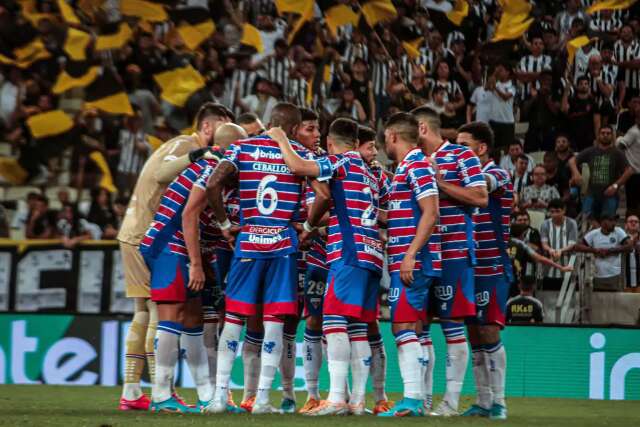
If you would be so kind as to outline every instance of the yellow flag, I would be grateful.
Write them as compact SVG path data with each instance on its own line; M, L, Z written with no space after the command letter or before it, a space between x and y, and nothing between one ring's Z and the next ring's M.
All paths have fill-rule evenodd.
M337 28L349 24L356 26L358 23L359 16L355 13L351 7L343 4L340 4L323 10L324 17L328 27L334 36L337 35Z
M141 0L120 0L121 13L126 16L134 16L150 22L162 22L168 20L168 16L162 4L157 4L153 2Z
M80 21L73 10L73 8L64 0L57 0L58 7L65 22L70 24L74 24L79 25Z
M32 136L36 139L58 135L69 131L73 126L73 121L63 110L56 110L34 115L28 118L26 122Z
M45 59L50 57L50 54L39 37L38 37L29 43L21 47L14 49L13 52L17 60L16 63L27 63L29 64L41 59Z
M587 7L586 13L590 15L595 13L601 10L609 9L610 10L615 10L626 9L633 5L637 0L596 0L588 9Z
M300 15L288 36L288 43L291 43L303 25L313 17L314 6L314 2L312 1L305 0L300 7L301 8Z
M95 108L111 114L116 114L133 115L133 110L123 86L114 73L108 69L104 69L102 74L97 78L85 89L84 108Z
M78 61L86 59L86 49L91 40L91 36L87 33L71 27L67 28L67 36L63 48L72 60Z
M277 10L280 15L287 13L301 14L311 3L311 7L313 7L314 0L275 0L274 2Z
M104 156L101 152L97 151L93 151L88 157L95 162L96 166L100 169L102 176L99 183L99 187L103 188L112 193L116 193L117 189L114 184L112 175L107 162Z
M119 49L123 47L129 40L133 34L131 29L126 23L122 22L118 27L117 32L110 34L99 35L96 40L95 49L97 51Z
M169 10L169 16L176 26L176 30L182 39L184 43L190 50L194 50L214 33L216 28L206 9L194 7Z
M453 9L446 14L448 19L457 26L460 26L465 17L468 15L469 9L469 5L466 0L455 0L454 4Z
M257 28L252 25L246 22L243 26L243 31L242 38L240 43L255 48L258 53L262 53L264 50L263 42L260 34Z
M161 139L149 134L150 135L146 135L147 140L148 142L151 146L153 151L157 150L164 142Z
M498 0L504 9L500 20L496 28L494 36L491 41L495 42L503 40L511 40L519 38L528 30L529 26L533 23L534 19L529 17L532 6L525 0Z
M100 75L100 66L95 66L93 67L89 67L84 74L76 75L71 74L67 69L63 70L59 75L54 86L51 91L55 94L60 94L75 87L87 87Z
M28 172L20 165L17 158L13 157L0 157L0 176L4 178L7 182L13 185L19 185L23 184L26 180L28 176Z
M161 98L175 106L182 107L185 105L189 97L195 92L205 86L205 81L201 74L190 65L185 66L187 67L178 68L153 75L153 77L161 89Z
M397 15L397 11L390 0L365 0L361 2L361 10L367 22L371 27L375 26L378 22L391 20L395 19Z
M419 47L422 43L423 43L424 39L423 37L420 38L413 41L404 41L403 40L402 45L405 50L407 54L411 59L415 59L419 57L420 56Z
M575 56L576 51L585 45L589 44L591 40L586 36L579 36L569 41L567 44L568 60L570 64L573 64Z

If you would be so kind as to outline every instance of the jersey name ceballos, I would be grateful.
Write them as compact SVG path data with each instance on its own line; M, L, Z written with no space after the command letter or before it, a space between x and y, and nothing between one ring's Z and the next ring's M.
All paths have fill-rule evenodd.
M239 175L240 220L241 230L236 240L235 255L242 258L272 258L291 254L297 251L297 235L291 223L300 206L304 185L304 178L293 175L283 160L278 143L266 136L260 136L239 141L229 147L224 159L235 165ZM299 143L291 142L294 148L302 157L306 156L306 151Z
M348 265L357 266L381 273L383 262L383 250L378 231L378 213L381 190L379 181L365 164L359 153L352 151L338 155L330 155L317 160L320 171L319 181L325 181L330 180L331 202L329 228L327 242L327 260L329 264L339 260Z
M442 191L440 191L439 199L440 215L439 219L441 238L442 261L446 261L468 258L472 265L476 264L475 247L473 239L473 232L474 228L472 217L475 207L471 207L449 197ZM469 148L445 141L431 157L436 160L439 172L445 181L454 185L464 187L486 186L479 159Z
M423 213L418 202L423 198L438 195L433 168L420 149L416 148L408 153L398 166L391 184L388 213L388 241L387 250L390 273L399 271L402 261L416 234L417 226ZM439 277L441 273L441 251L440 238L437 224L428 242L416 256L415 270L422 270L427 277Z
M513 187L509 174L491 161L483 166L482 172L490 181L490 189L488 206L484 208L478 208L473 217L475 228L475 239L477 246L476 252L477 264L474 270L476 276L497 276L505 273L510 283L513 278L512 268L508 252L508 248L510 236L510 219L513 203Z
M144 251L155 257L167 247L171 253L184 256L188 256L182 228L182 214L192 188L196 186L206 191L206 185L218 162L217 160L202 159L191 164L176 178L169 185L163 195L158 209L150 226L140 244L141 251ZM211 210L207 208L200 214L200 245L203 252L211 254L216 244L215 227Z

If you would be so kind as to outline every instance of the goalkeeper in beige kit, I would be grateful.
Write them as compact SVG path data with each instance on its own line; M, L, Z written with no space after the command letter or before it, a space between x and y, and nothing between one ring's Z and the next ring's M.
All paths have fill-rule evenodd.
M117 238L120 248L125 278L126 296L134 299L135 312L126 339L125 375L123 389L119 405L119 410L148 410L151 401L142 391L140 382L146 359L152 384L155 372L154 342L158 319L156 305L150 299L150 273L138 249L139 244L148 228L159 205L161 197L169 183L177 176L192 162L209 155L215 132L222 125L231 121L233 117L232 113L221 104L205 103L200 109L195 118L197 129L192 135L180 135L162 144L151 156L144 165L137 182Z

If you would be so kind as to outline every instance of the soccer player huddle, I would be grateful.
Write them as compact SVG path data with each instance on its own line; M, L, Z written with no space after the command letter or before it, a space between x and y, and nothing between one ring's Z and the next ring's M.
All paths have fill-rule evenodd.
M298 323L305 321L303 353L307 400L298 412L309 416L365 414L366 383L372 375L375 403L373 413L379 416L456 415L469 356L465 326L471 346L473 371L477 388L477 401L463 415L506 419L504 392L506 357L500 338L512 271L507 251L512 195L510 176L490 159L494 136L486 123L475 122L460 127L456 143L441 138L439 114L425 107L391 116L384 125L384 150L395 166L395 174L387 173L376 161L376 132L349 119L337 119L329 126L325 150L321 149L318 117L314 112L286 103L275 105L266 131L258 120L234 120L233 114L221 105L208 103L197 113L195 134L171 139L154 152L141 172L120 235L128 296L136 298L136 310L127 341L125 383L119 409L149 409L156 412L250 413L255 414L292 413L297 410L293 384ZM386 264L391 278L388 299L404 389L404 397L393 405L385 395L386 357L378 325L380 277ZM438 317L447 344L446 391L439 405L432 407L434 354L429 323ZM188 406L173 390L174 372L181 353L185 358L197 390L198 403ZM231 371L240 346L243 329L244 397L237 407L229 390ZM318 379L323 359L327 361L331 389L325 400L320 398ZM139 383L146 357L153 384L151 400L141 392ZM284 396L278 408L272 404L269 392L279 369Z

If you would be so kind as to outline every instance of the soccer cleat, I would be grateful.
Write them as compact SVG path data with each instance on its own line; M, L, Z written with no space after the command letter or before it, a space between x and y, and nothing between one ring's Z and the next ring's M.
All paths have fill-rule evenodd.
M474 404L462 414L462 416L467 417L489 417L490 413L490 410L484 408L476 404Z
M296 411L296 404L295 400L288 398L284 398L282 401L280 409L284 414L294 414Z
M349 408L346 403L333 403L323 399L317 407L303 415L310 416L343 415L349 415Z
M121 398L119 403L118 410L123 411L133 410L137 410L148 411L151 403L150 399L143 393L138 399L132 400L128 400L124 398Z
M228 390L227 404L232 406L237 407L237 406L234 401L232 392L230 391L232 390Z
M252 396L241 402L240 407L246 411L247 412L251 413L254 405L256 397Z
M360 403L353 405L349 404L348 406L350 415L360 416L365 415L366 411L364 402L360 402Z
M253 405L252 412L251 410L252 415L277 414L281 414L283 413L280 409L276 408L269 403L268 402L263 404L256 403Z
M448 402L443 400L440 404L435 411L431 411L429 415L434 416L439 416L446 417L455 416L459 415L458 411L452 408L448 403Z
M394 403L393 401L385 400L380 400L376 402L376 403L373 410L373 414L376 415L380 413L386 412L390 410L390 409L394 407Z
M300 414L305 414L314 409L320 405L320 401L312 397L309 397L302 408L297 412Z
M219 400L212 399L212 401L201 411L207 413L222 413L239 414L248 413L245 409L238 407L234 405L231 405L227 402Z
M178 402L181 404L190 408L194 408L197 406L195 405L191 405L186 403L182 397L180 396L175 392L173 393L172 394L172 398L173 398Z
M489 418L492 420L506 420L507 418L507 410L505 406L495 403L494 403L490 411Z
M424 416L425 414L422 400L418 399L407 398L403 398L387 411L378 413L377 416L382 417L409 417Z
M172 396L172 397L164 401L160 402L151 402L150 409L151 412L155 412L184 413L199 413L199 409L192 408L182 403Z

